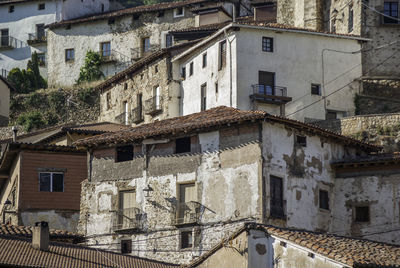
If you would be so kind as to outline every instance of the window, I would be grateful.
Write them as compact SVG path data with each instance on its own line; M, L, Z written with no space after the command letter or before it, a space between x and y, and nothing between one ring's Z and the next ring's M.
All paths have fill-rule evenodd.
M283 204L284 206L283 195L283 182L282 178L277 177L273 176L270 176L270 216L272 217L276 217L280 218L284 217L284 209Z
M45 3L42 3L38 4L38 10L44 10L45 8Z
M194 71L194 64L192 61L189 66L189 76L192 76Z
M306 147L307 145L307 141L306 136L296 135L296 144L301 146Z
M100 44L100 48L101 54L103 57L107 57L111 56L111 47L110 42L103 42L101 43Z
M126 83L124 83L124 90L127 90L128 88L128 84Z
M56 192L63 192L64 190L64 174L59 172L40 172L39 175L39 191Z
M328 191L323 190L319 190L319 207L322 209L329 210L329 196Z
M116 162L122 162L129 161L133 160L133 154L134 156L133 149L133 145L128 145L126 146L120 146L116 148Z
M159 11L157 15L159 17L164 17L164 11Z
M43 24L37 24L36 27L36 36L37 40L45 40L45 25Z
M195 183L186 183L184 184L179 184L178 193L178 202L177 206L176 223L181 224L188 223L192 223L197 221L196 210L195 206L194 208L192 203L197 201L197 197Z
M158 66L157 64L154 68L155 73L158 73Z
M142 118L142 95L140 92L139 95L138 93L136 97L137 101L138 115L138 116L141 120Z
M0 32L1 36L0 43L0 47L6 47L10 45L9 38L9 29L1 29Z
M205 82L202 86L201 84L201 111L205 111L207 109L206 106L206 101L207 89L207 85Z
M104 12L105 9L104 4L101 4L101 12Z
M191 138L189 137L184 137L186 138L182 138L176 139L176 145L175 152L176 154L183 153L191 152Z
M218 94L219 88L218 82L216 82L215 85L215 93Z
M123 254L127 254L132 253L132 240L121 240L121 253Z
M369 212L369 206L356 206L355 209L355 222L369 222L369 217L370 219Z
M9 11L9 13L13 13L15 9L16 8L12 5L10 6L9 7L8 13Z
M326 118L327 120L332 119L337 119L337 112L333 111L329 111L329 109L326 114Z
M351 4L349 7L348 23L348 31L349 33L353 31L353 15L354 17L353 7Z
M225 40L221 42L219 44L219 70L226 66L226 40Z
M106 107L108 111L111 107L111 92L107 92L106 97Z
M66 62L73 61L74 61L74 49L66 49L65 52L65 60Z
M183 249L192 248L193 244L193 242L192 231L182 231L181 234L181 249Z
M257 93L261 95L275 95L275 73L262 71L259 71L258 76L258 86Z
M183 80L186 79L186 67L182 67L181 72L181 76Z
M267 37L263 37L262 40L262 51L267 52L273 52L273 38Z
M321 86L318 84L311 84L311 94L314 95L321 95Z
M149 52L150 50L150 38L148 37L144 37L146 38L142 38L142 51L145 52Z
M399 16L398 11L398 7L399 3L397 2L384 2L384 12L383 12L385 16L383 18L383 23L388 24L398 24L399 22L398 20Z
M207 65L207 53L204 53L202 57L202 66L204 69Z
M165 46L167 47L171 47L173 44L173 36L170 34L166 34L165 37Z
M45 66L45 53L37 53L38 60L39 66Z
M136 201L136 191L134 190L130 190L126 191L120 191L118 195L119 199L118 206L118 224L117 229L129 229L134 227L136 226L133 226L138 218L139 211L138 210L138 205ZM131 252L127 252L125 253L129 253Z
M108 25L111 25L115 23L115 18L110 18L108 21Z
M179 7L179 8L174 9L174 15L175 19L177 17L183 17L184 15L184 9L183 7Z

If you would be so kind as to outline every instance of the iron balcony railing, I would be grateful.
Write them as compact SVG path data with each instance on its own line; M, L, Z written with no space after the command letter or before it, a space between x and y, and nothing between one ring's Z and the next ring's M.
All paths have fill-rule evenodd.
M278 205L270 204L270 217L275 218L281 219L285 219L286 217L286 212L285 214L286 208L286 200L282 200L282 204Z
M250 95L250 98L254 101L260 101L276 103L285 103L291 101L291 97L287 97L287 88L285 87L278 86L274 86L258 84L253 84L255 85L252 85L253 90L253 94Z
M200 218L201 206L198 202L190 201L191 202L181 203L180 201L172 211L171 217L172 225L196 224L199 223Z
M30 45L34 44L47 42L47 37L45 33L44 33L38 32L40 33L32 33L28 34L28 44Z
M160 49L160 46L158 45L151 45L150 47L145 49L141 47L137 48L132 48L131 51L131 56L132 60L136 61L137 60L143 57L145 57L155 52Z
M107 63L108 62L117 62L118 60L118 55L116 51L110 50L100 50L99 53L101 54L103 61L103 62Z
M146 114L154 114L162 111L162 104L163 100L162 96L158 96L160 95L156 96L155 96L145 101L145 110Z
M136 124L143 121L144 119L143 111L142 107L136 107L138 108L134 108L131 113L131 119L132 123L134 123Z
M141 229L143 227L144 215L139 208L128 208L126 209L122 209L115 211L113 211L112 219L113 223L112 228L114 232L132 231Z
M23 46L23 42L13 37L9 36L1 36L0 39L0 48L5 49L9 49L22 47Z

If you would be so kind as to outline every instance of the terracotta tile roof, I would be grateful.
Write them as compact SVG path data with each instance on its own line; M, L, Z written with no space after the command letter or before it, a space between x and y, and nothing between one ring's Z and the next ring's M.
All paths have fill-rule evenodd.
M14 3L27 2L36 2L40 0L0 0L0 5L5 5Z
M71 244L55 242L50 242L49 251L42 251L32 248L31 243L31 239L17 236L4 235L0 235L0 266L27 267L50 267L55 268L74 267L103 268L123 267L126 268L158 268L177 267L174 265L150 260L142 258L119 254Z
M374 267L389 268L400 267L400 246L367 240L314 232L309 231L275 227L252 223L247 223L245 226L239 229L232 235L222 241L205 254L183 267L195 267L201 263L216 252L231 240L235 238L245 231L252 230L259 230L263 231L267 234L282 240L296 244L305 248L316 254L318 254L335 261L353 267Z
M202 26L194 27L190 27L172 31L168 32L171 34L185 33L194 32L211 31L215 32L215 31L224 27L233 22L230 21L228 22L211 24Z
M156 4L148 5L144 5L136 7L128 8L106 13L97 14L83 17L75 19L57 22L47 25L50 28L55 28L60 27L66 25L82 23L86 22L90 22L118 17L128 15L138 14L148 12L155 12L187 6L194 4L199 4L212 1L210 0L184 0L186 1L170 2L165 2Z
M173 51L183 49L190 46L195 44L201 40L192 41L173 46L155 51L155 52L141 59L126 69L104 81L104 82L95 87L94 90L102 90L111 87L114 83L118 83L122 80L127 80L129 76L136 72L147 65L167 55Z
M50 229L50 240L52 241L67 242L69 241L73 243L83 242L85 238L81 235L69 232L64 230L60 230ZM30 226L22 226L12 225L0 224L0 235L8 235L17 236L28 237L32 237L32 227Z
M299 129L305 130L314 134L336 139L340 142L354 146L364 148L365 150L378 151L380 147L368 144L352 138L346 137L330 131L308 124L278 116L271 115L262 111L245 111L229 107L221 106L198 113L177 117L135 127L115 133L108 133L76 141L74 144L79 147L93 147L101 145L108 145L128 143L139 141L146 138L167 135L173 135L194 132L223 126L228 124L241 123L247 121L253 121L262 120L281 123Z

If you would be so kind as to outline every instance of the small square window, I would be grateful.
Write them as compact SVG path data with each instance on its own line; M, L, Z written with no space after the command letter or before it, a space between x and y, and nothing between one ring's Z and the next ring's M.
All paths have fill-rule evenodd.
M369 206L356 206L355 209L355 222L369 222L370 217L369 212Z
M108 20L108 24L111 25L115 23L115 18L111 18Z
M74 49L66 49L65 52L65 60L66 62L73 61L74 61Z
M322 209L329 210L329 195L328 191L323 190L319 190L319 207Z
M202 59L203 57L202 66L204 69L207 65L207 53L204 53Z
M318 84L311 84L311 94L314 95L321 95L321 86Z
M181 249L183 249L192 248L193 244L193 240L192 231L182 231L181 234Z
M186 67L182 67L181 72L181 76L183 80L186 79Z
M159 17L164 17L164 11L159 11L157 15Z
M337 119L337 112L333 111L329 111L329 109L326 114L326 120L335 119Z
M306 147L307 145L307 140L305 136L297 135L296 136L296 144L300 145L301 146Z
M189 68L189 76L192 76L194 71L194 64L195 63L191 62Z
M64 175L63 173L49 172L40 172L39 175L39 191L56 192L63 192L64 190Z
M186 138L182 138L176 139L176 147L175 152L176 154L183 153L191 152L191 138L189 137L184 137Z
M273 52L273 38L267 37L263 37L262 40L262 51L267 52Z
M104 42L100 43L100 50L102 57L110 57L111 55L111 46L110 42Z
M133 149L133 145L129 145L125 146L120 146L116 148L116 162L122 162L129 161L133 160L134 153Z
M40 3L38 6L38 10L45 10L45 3Z
M180 8L176 8L174 11L174 17L183 17L184 15L184 8L182 7L178 7Z
M9 13L13 13L15 9L16 8L12 5L10 6L9 7Z
M123 254L127 254L132 253L132 240L121 240L121 253Z

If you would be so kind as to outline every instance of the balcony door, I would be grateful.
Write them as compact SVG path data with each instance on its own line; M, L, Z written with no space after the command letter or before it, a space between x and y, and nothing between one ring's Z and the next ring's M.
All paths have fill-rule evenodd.
M154 105L155 103L155 108L156 110L160 110L161 108L161 94L160 87L158 86L154 88L154 92L155 100Z
M4 47L9 46L9 30L7 29L1 29L1 46Z
M178 223L183 223L189 221L190 221L191 206L190 206L189 202L192 202L197 201L195 188L195 184L193 183L189 183L191 184L180 184L179 187L179 194L178 215Z
M37 39L40 40L45 40L45 28L44 26L46 25L42 24L38 24L36 25L36 29Z
M119 197L119 209L120 209L119 213L118 224L119 224L121 229L131 228L133 223L135 223L136 219L137 208L138 206L136 200L136 192L134 191L121 191Z
M275 73L271 72L259 71L259 79L258 84L259 84L258 88L259 92L257 93L264 95L275 95Z

